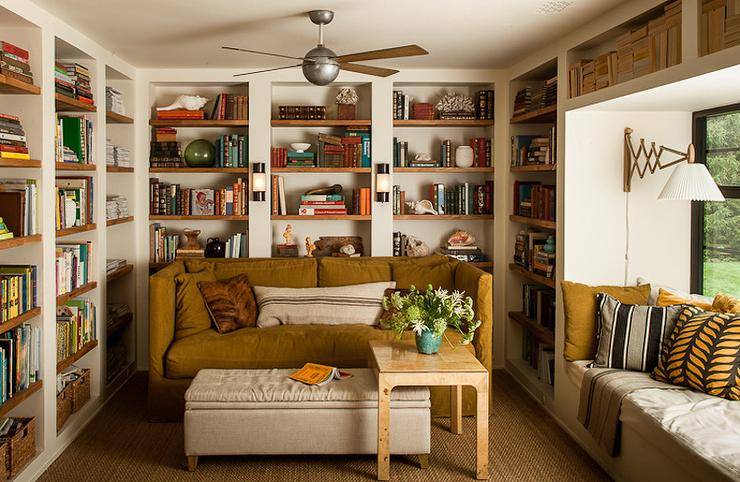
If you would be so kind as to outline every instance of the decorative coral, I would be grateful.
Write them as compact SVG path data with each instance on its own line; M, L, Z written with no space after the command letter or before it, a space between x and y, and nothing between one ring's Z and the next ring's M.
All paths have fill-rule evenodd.
M336 97L336 103L344 105L355 105L359 102L359 97L357 93L353 88L348 87L341 89Z
M435 106L440 113L461 113L472 114L475 112L475 108L472 99L466 95L454 92L447 92Z

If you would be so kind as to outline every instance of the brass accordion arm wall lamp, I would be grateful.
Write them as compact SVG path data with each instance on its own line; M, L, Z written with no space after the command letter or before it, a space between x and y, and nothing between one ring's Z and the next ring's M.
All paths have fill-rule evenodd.
M636 173L641 179L648 173L652 174L659 170L677 165L657 198L661 200L724 201L725 199L705 165L695 162L695 150L693 144L689 144L685 152L670 148L662 145L656 148L655 142L651 142L649 150L645 145L645 139L641 138L636 150L631 135L634 130L628 127L624 131L624 169L623 188L624 192L630 192L633 177ZM680 157L669 162L663 163L661 158L666 151Z

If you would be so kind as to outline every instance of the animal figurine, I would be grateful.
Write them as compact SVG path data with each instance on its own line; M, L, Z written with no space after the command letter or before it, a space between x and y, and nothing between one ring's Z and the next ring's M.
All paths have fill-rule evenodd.
M354 255L356 251L353 245L351 244L344 244L339 250L339 252L345 255L350 256Z
M438 215L432 204L430 200L422 200L420 201L410 201L406 203L414 214L418 215L422 215L427 214Z
M412 257L419 257L428 256L430 253L430 249L428 245L423 241L419 239L414 236L408 236L406 240L406 252L407 256Z
M428 153L419 153L415 155L415 160L418 161L431 161L432 159L430 154Z
M316 249L316 245L312 242L310 237L306 237L305 239L306 257L313 257L313 253Z
M327 187L310 190L305 192L304 195L330 195L341 194L343 187L339 184L334 184L334 185Z
M293 237L292 230L292 226L291 224L287 224L284 231L282 235L285 241L285 245L292 245Z
M449 237L447 242L449 246L469 246L475 244L475 239L473 235L464 230L457 230Z
M157 111L169 111L179 109L184 109L192 111L202 109L209 100L208 98L194 95L179 95L172 104L162 107L157 107Z

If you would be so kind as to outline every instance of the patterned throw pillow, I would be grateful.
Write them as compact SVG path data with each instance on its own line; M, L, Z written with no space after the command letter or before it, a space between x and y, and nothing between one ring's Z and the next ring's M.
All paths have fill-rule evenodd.
M659 381L692 388L705 393L735 401L740 400L740 314L707 312L692 306L685 306L679 316L665 352L653 373L653 378Z
M219 333L227 333L245 327L252 327L256 326L257 312L256 303L246 274L242 274L224 281L198 281L198 286L205 300L208 311L216 326Z
M651 372L658 363L662 351L671 333L680 310L679 306L661 307L625 304L605 293L597 293L598 347L594 363L595 367L624 369L645 372Z

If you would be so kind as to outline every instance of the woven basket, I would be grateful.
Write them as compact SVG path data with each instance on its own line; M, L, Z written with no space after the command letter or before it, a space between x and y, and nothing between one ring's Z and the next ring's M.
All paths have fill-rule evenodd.
M69 385L72 387L72 414L77 412L91 399L91 384L90 386L91 373L89 369L83 369L83 375Z
M72 387L69 383L57 396L57 410L56 423L57 431L58 433L72 414Z
M25 467L36 455L35 434L35 417L29 418L14 418L23 422L21 426L12 436L0 438L1 447L6 447L6 450L2 450L5 457L5 461L4 465L7 472L7 478L11 479L17 477Z
M0 480L5 480L9 479L8 472L8 451L9 445L6 441L0 444Z

